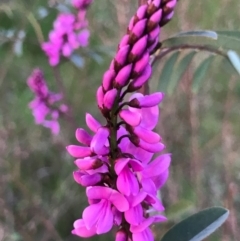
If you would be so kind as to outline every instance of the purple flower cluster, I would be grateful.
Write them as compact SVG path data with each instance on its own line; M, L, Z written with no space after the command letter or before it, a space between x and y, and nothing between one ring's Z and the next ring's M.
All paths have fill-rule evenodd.
M89 205L83 212L82 219L75 221L72 233L81 237L87 237L108 232L115 224L119 229L116 235L116 241L153 241L154 237L150 229L150 224L167 220L160 213L165 209L158 197L157 192L167 180L171 158L171 154L163 154L152 160L153 155L164 150L165 146L161 143L161 137L153 131L159 120L159 103L163 100L164 94L159 92L148 95L143 95L139 93L133 93L129 100L125 100L126 94L134 92L142 87L151 76L152 68L150 64L150 55L157 45L161 27L172 17L174 8L177 0L149 0L147 4L140 6L136 13L130 22L127 33L122 39L119 45L118 50L109 68L104 74L102 84L97 91L97 100L98 106L106 120L106 124L100 124L91 114L86 114L86 123L92 134L80 128L76 132L76 138L82 145L71 145L67 147L69 154L76 158L75 164L78 168L73 175L76 182L85 187Z
M78 11L76 15L71 13L59 13L53 25L53 30L49 34L49 41L42 44L42 48L45 52L49 59L50 66L55 66L59 63L61 55L65 57L70 57L74 50L78 49L80 47L86 47L88 44L89 35L90 35L89 31L87 28L88 23L86 17L86 10L91 1L87 0L83 1L75 0L71 3Z
M36 124L40 124L47 128L50 128L53 134L58 134L60 130L59 122L58 121L59 115L67 112L68 108L65 104L56 105L62 98L62 94L57 93L53 93L49 91L45 80L42 71L39 69L34 69L32 73L29 77L27 81L28 86L35 95L35 98L29 103L29 107L32 111Z

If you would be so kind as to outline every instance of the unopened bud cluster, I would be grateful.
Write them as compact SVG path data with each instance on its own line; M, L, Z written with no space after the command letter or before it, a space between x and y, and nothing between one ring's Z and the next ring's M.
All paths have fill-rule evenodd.
M133 93L129 100L125 100L126 94L134 92L143 86L150 78L152 71L150 63L150 55L157 45L161 27L172 17L174 8L176 4L176 0L167 1L149 0L147 4L140 6L137 12L131 20L126 34L122 39L119 45L118 50L108 69L103 76L102 84L97 91L97 103L106 121L104 125L100 123L90 114L86 114L86 122L92 134L81 128L76 131L76 139L83 145L71 145L67 147L68 153L78 159L74 162L79 169L73 173L75 181L86 188L89 205L83 212L82 219L75 220L73 234L83 237L89 237L96 234L106 233L115 225L119 227L116 237L116 241L149 241L154 239L149 227L152 223L166 221L165 217L159 214L164 208L157 195L158 189L162 187L168 177L168 170L171 159L170 154L161 155L152 160L154 154L162 151L165 147L161 141L161 137L153 130L157 125L159 117L159 104L165 95L159 92L145 96L139 93Z

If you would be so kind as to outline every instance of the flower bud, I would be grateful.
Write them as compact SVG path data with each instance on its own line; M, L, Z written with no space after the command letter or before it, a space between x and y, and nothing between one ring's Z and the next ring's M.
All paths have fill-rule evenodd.
M147 21L147 19L143 19L143 20L138 21L133 28L131 32L133 34L137 37L139 37L137 38L141 37L145 29Z
M98 128L102 126L101 125L91 114L87 113L86 114L86 118L85 116L87 127L88 125L89 129L93 131L93 132L97 132Z
M160 9L154 13L150 18L147 24L147 28L149 32L150 31L154 29L159 23L162 17L162 9Z
M150 58L148 51L147 50L140 59L141 60L139 60L135 63L133 71L133 75L139 76L142 72L147 66L149 62Z
M97 101L99 108L101 108L102 110L103 106L103 102L104 94L102 86L100 86L97 91L96 95Z
M103 102L104 103L104 107L109 110L111 110L115 101L117 94L117 89L113 88L115 89L110 90L105 94Z
M156 40L156 38L157 40L160 33L160 29L161 30L159 26L157 26L149 33L149 37L148 41L151 41L149 42L154 41L155 43Z
M121 43L120 41L118 48L119 46L119 49L123 47L124 46L129 44L129 35L125 35L121 40Z
M109 70L105 72L103 78L102 84L104 91L107 91L112 88L113 81L116 75L115 71L113 70Z
M146 4L141 6L140 6L137 11L136 15L138 19L143 19L145 16L147 9L147 5Z
M92 152L90 148L89 147L85 147L73 145L70 145L66 147L67 150L70 155L76 158L81 158L89 156L91 156Z
M128 31L131 31L133 29L134 25L134 18L133 16L130 20L128 27Z
M147 66L140 76L135 79L130 83L128 87L128 91L131 92L135 91L142 87L146 81L150 78L152 71L152 69L150 65L148 64Z
M129 103L129 106L137 108L148 107L152 107L158 105L163 99L164 95L165 94L161 92L157 92L155 93L132 99Z
M92 136L85 130L81 128L78 128L76 131L75 135L77 140L81 143L87 146L91 146L90 145L92 139Z
M121 69L117 75L115 79L115 84L114 84L116 88L121 88L128 84L131 73L132 68L132 64L130 64L126 66Z
M130 47L129 45L124 45L126 46L121 47L118 51L115 57L115 61L120 65L124 65L125 62L127 58Z
M140 58L142 54L146 49L147 43L147 35L145 35L134 44L132 49L130 53L129 60L128 58L129 62L134 62Z

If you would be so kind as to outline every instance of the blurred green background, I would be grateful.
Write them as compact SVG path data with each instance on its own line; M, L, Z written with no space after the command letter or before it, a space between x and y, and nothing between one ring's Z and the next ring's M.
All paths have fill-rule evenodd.
M59 10L64 10L67 5L66 1L48 0L0 0L0 179L0 240L23 241L73 241L81 239L71 235L72 223L81 216L83 208L87 205L84 190L72 180L72 172L75 168L71 157L66 153L65 146L71 143L76 143L74 135L75 129L67 120L61 120L61 133L57 136L52 136L49 130L34 124L34 120L28 105L33 96L25 83L33 68L39 67L43 70L51 90L57 92L59 87L54 77L53 71L39 45L43 37L46 41L53 22ZM171 175L162 192L162 197L169 221L155 228L156 235L160 237L175 223L203 208L216 205L220 205L230 209L230 216L224 226L207 240L212 241L239 241L240 225L240 150L240 113L239 109L240 97L240 78L225 66L220 57L214 61L197 94L192 91L191 83L194 70L201 56L196 58L186 72L173 95L166 97L161 108L161 117L158 130L167 146L167 151L173 153L172 158ZM95 102L95 91L100 84L102 75L109 65L121 36L125 33L128 22L138 6L138 1L120 0L95 0L88 11L89 27L91 31L90 43L88 48L78 50L75 62L63 60L58 69L62 77L68 101L72 108L75 121L79 127L85 127L85 113L90 111L96 118L102 119ZM203 0L199 1L179 0L173 20L162 29L161 40L180 31L194 29L239 30L240 4L239 0ZM151 90L155 92L159 85L161 69L167 58L163 58L160 63L156 64L155 73L151 81ZM90 238L89 240L113 240L112 234Z

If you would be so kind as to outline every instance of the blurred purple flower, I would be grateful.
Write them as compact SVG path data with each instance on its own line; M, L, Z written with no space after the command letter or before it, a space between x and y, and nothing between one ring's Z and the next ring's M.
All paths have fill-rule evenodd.
M74 51L80 47L85 47L88 45L88 41L90 33L87 27L88 23L86 19L86 9L91 2L92 1L73 1L72 3L74 7L78 9L77 14L69 13L59 13L53 25L53 30L49 34L49 41L42 43L42 48L44 52L45 52L49 59L49 63L51 66L55 66L59 64L61 55L67 58L71 56Z
M58 119L60 114L67 112L68 108L65 104L55 105L62 99L62 95L58 93L53 93L49 91L46 82L44 78L43 73L40 69L36 68L28 78L27 83L31 91L35 94L35 98L29 103L29 107L32 111L36 124L40 124L47 128L51 129L53 134L58 134L60 130Z

